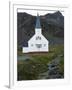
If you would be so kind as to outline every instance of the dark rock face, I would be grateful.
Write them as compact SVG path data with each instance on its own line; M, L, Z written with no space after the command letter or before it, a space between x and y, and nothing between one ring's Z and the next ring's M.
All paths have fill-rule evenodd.
M31 35L35 35L34 34L35 20L35 17L32 16L26 13L18 13L17 16L17 23L18 21L17 28L17 34L18 40L18 44L20 47L25 46L27 46L27 41L33 36Z
M40 21L42 29L43 36L44 35L50 42L51 44L51 40L53 43L53 39L55 44L56 43L58 43L56 39L55 41L54 37L61 38L63 39L64 37L64 16L58 11L52 14L48 14L41 16L40 17ZM36 17L37 16L33 16L29 14L25 13L17 13L17 33L18 41L17 39L18 43L18 47L28 46L27 45L27 41L34 35L35 31Z
M60 67L59 66L60 60L58 56L57 58L52 61L49 63L48 64L48 77L46 78L50 79L63 78L64 78L64 74L60 72L62 71L59 70Z

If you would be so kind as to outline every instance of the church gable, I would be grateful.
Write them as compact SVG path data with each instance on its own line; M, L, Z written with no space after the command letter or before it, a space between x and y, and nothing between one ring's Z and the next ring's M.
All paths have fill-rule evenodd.
M42 35L42 31L40 23L40 18L38 13L37 15L36 22L35 31L35 35L31 38L30 39L28 42L28 46L29 47L25 48L25 50L28 50L26 52L46 52L44 51L48 52L49 51L48 40ZM23 46L23 51L24 49L24 48ZM25 51L23 52L24 54L25 52ZM27 49L27 48L28 48L29 49Z

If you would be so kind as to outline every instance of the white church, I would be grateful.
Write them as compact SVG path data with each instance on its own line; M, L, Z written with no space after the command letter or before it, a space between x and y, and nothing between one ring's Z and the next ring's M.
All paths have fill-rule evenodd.
M31 37L29 41L28 42L28 47L23 47L22 49L23 54L24 53L37 52L48 52L49 50L49 41L42 35L42 31L40 23L40 18L38 14L37 15L36 20L35 33L32 37L32 39Z

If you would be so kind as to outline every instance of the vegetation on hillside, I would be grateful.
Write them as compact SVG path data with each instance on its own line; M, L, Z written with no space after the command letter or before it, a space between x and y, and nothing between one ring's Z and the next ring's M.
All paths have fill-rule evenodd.
M47 66L49 62L50 62L59 56L61 60L60 59L59 68L60 74L61 72L63 76L64 72L64 51L63 47L64 49L63 45L54 45L56 46L52 46L51 45L50 50L48 53L42 54L43 53L39 54L28 54L29 58L25 60L18 60L18 62L17 69L18 67L17 71L18 69L17 75L18 73L18 80L34 80L38 79L38 78L40 74L45 72L48 71L48 66ZM20 53L22 52L20 51L19 50L18 56L25 56L26 55L27 57L27 54ZM40 77L39 79L41 79Z

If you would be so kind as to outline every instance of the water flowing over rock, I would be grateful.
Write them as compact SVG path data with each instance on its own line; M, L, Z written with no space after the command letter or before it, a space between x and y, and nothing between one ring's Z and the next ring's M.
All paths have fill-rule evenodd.
M63 78L64 77L61 73L59 69L60 57L56 57L58 58L55 58L52 62L48 63L48 77L46 78L50 79Z

